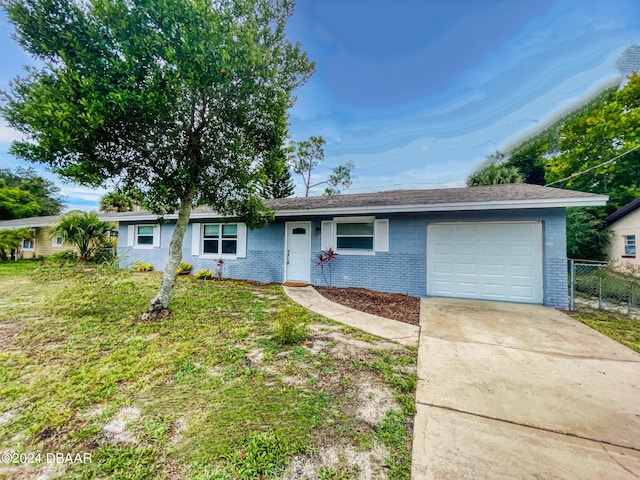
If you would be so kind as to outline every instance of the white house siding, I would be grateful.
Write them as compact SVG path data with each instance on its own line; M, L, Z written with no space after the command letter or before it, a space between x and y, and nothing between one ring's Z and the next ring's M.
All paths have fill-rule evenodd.
M608 259L613 262L620 263L629 263L635 265L640 265L640 249L635 256L625 255L624 242L624 237L630 235L636 235L636 243L640 242L640 209L636 209L610 225L609 228L613 233L608 250Z

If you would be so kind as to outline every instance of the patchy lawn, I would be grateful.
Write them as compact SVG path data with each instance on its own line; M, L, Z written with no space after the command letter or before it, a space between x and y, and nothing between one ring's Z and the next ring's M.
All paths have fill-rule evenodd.
M139 317L159 285L159 273L133 273L98 267L66 266L51 262L0 263L0 437L0 453L25 453L12 465L0 464L0 479L60 478L67 479L269 479L410 479L411 436L414 407L416 350L381 340L330 321L289 302L278 285L262 286L241 282L199 281L186 276L179 279L172 302L172 316L160 322L140 322ZM64 463L47 462L47 453L71 454ZM71 463L77 454L90 454L90 461Z
M580 307L578 311L570 313L573 317L624 345L640 353L640 320L631 318L623 314Z

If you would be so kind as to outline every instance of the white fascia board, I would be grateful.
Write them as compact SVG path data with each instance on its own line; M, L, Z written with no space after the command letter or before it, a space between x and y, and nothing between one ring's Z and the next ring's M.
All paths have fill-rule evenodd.
M580 207L605 206L609 196L599 195L594 197L548 199L495 201L485 202L464 202L412 205L369 206L353 207L338 207L315 209L275 210L276 217L331 215L344 215L353 214L358 215L374 213L399 213L432 212L472 211L485 210L530 209ZM119 218L111 218L120 222L153 221L158 219L157 215L136 215ZM203 212L191 213L190 219L203 219L232 218L232 216ZM163 219L172 220L177 219L177 214L163 215Z
M18 225L6 226L7 227L0 226L0 230L10 230L26 228L31 228L29 229L38 228L46 228L51 226L53 224L26 224L22 225Z

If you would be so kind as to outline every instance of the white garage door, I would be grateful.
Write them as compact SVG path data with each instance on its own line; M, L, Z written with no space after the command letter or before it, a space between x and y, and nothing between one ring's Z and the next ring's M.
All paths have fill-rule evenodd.
M531 303L543 303L542 248L542 226L540 222L506 222L502 223L448 223L429 224L427 230L427 295Z

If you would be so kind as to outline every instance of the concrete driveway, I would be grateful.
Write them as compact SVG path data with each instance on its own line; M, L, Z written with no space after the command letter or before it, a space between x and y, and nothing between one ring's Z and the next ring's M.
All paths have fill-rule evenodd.
M422 300L421 329L418 365L417 413L415 421L412 480L434 479L640 479L640 355L558 311L539 306L432 298Z

